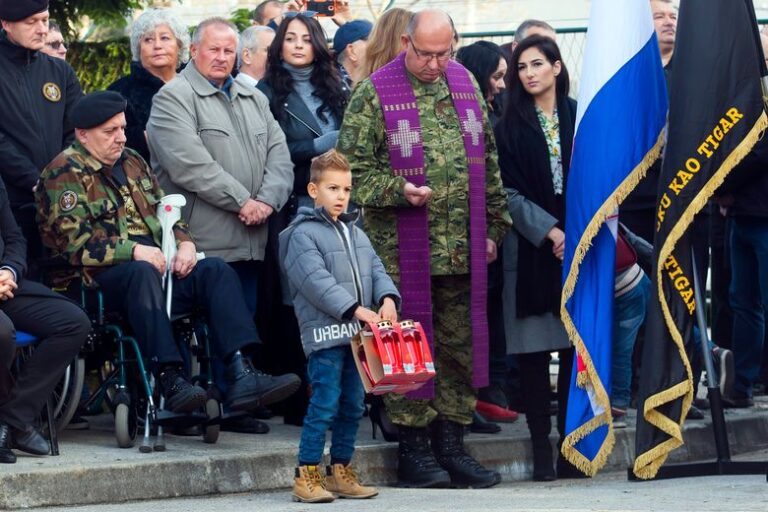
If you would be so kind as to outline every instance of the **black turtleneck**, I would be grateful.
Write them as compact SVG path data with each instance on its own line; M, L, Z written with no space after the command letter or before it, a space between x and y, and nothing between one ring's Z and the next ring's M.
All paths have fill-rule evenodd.
M12 207L33 203L32 189L38 179L43 168L57 155L70 144L74 137L73 128L68 120L68 114L74 104L82 95L80 85L71 67L64 61L17 45L10 41L4 31L0 31L0 101L3 110L0 116L0 175L5 183Z

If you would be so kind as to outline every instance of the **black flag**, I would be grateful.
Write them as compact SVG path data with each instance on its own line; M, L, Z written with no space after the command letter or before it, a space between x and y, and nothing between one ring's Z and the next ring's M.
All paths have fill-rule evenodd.
M692 375L687 353L691 353L692 331L696 305L694 296L688 227L730 171L750 150L768 124L764 109L760 77L762 53L757 44L755 20L747 0L681 0L678 27L669 85L670 99L667 138L658 190L654 246L654 297L659 300L650 300L640 379L634 472L638 478L653 478L671 451L683 444L682 426L693 399Z

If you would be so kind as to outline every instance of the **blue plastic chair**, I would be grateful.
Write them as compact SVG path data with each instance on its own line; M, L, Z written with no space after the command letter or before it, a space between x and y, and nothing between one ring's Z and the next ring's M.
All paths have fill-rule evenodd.
M46 413L49 432L49 440L51 455L55 456L59 455L58 439L54 421L51 400L50 397L46 402ZM31 334L21 331L16 331L16 346L23 349L28 349L34 346L39 341L38 338Z

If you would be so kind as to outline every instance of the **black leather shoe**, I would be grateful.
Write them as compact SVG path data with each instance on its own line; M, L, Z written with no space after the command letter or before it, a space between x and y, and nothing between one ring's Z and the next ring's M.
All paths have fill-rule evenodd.
M501 427L497 423L486 420L485 417L476 411L473 414L473 419L472 423L469 427L469 431L473 433L492 434L497 433L501 431Z
M184 413L191 412L204 406L207 398L205 390L198 386L193 384L185 377L181 368L171 367L167 367L161 373L159 379L162 392L165 397L165 409L169 410L175 413Z
M238 352L233 356L227 368L227 382L229 386L225 407L235 411L250 410L260 406L264 406L281 401L289 397L298 390L301 384L301 380L296 374L287 374L279 376L272 376L254 369L249 359Z
M13 436L14 446L18 449L27 453L38 455L48 455L50 447L48 442L34 427L27 425L24 430L20 430L14 429Z
M4 423L0 423L0 463L16 463L16 455L11 451L10 427Z
M703 420L705 417L702 411L694 405L691 405L691 406L687 414L686 419L691 420Z
M735 395L735 394L729 397L723 397L722 401L725 408L749 408L754 406L754 402L753 398L748 396L742 395Z
M253 417L249 416L242 416L238 417L221 419L221 431L251 434L269 434L270 428L268 424Z

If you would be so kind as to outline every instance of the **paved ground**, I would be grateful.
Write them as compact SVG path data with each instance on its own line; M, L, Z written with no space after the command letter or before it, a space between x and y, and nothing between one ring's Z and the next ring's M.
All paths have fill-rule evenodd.
M116 449L109 415L94 420L90 431L62 433L60 457L20 456L18 464L0 466L0 510L40 507L95 504L94 508L72 509L86 511L160 510L164 512L217 510L227 508L231 511L260 509L300 511L308 508L287 502L300 429L271 419L272 433L265 435L222 434L218 444L205 445L199 437L167 437L167 452L142 454L136 449ZM523 417L518 423L504 426L501 434L467 436L468 448L479 461L502 472L505 485L488 492L441 491L415 494L385 487L380 500L337 504L363 511L405 509L446 510L455 506L462 510L507 510L520 504L520 510L557 510L552 503L541 501L543 495L559 499L562 507L575 506L574 510L622 510L624 498L633 505L625 510L644 509L651 501L675 510L676 499L682 497L712 504L726 498L736 503L702 510L755 510L768 511L768 504L761 502L759 508L744 508L750 494L763 499L768 496L765 478L740 477L699 485L707 479L697 479L692 487L682 481L639 484L625 482L625 475L603 476L593 481L561 482L549 485L529 483L532 453ZM737 454L768 448L768 398L761 397L754 409L726 411L732 453ZM361 423L355 464L366 481L385 484L394 480L396 444L370 438L370 423ZM709 421L687 421L684 446L673 453L670 462L710 459L714 456ZM617 441L605 471L623 471L634 459L634 428L617 430ZM127 509L113 504L141 499L179 498L205 495L214 497L169 500L156 503L144 502ZM412 505L411 500L429 504L426 508ZM634 413L627 421L634 426Z
M489 490L410 490L382 487L380 496L371 500L339 500L328 506L292 503L289 491L251 493L214 497L135 502L115 505L100 505L83 507L34 509L29 512L136 512L141 511L186 512L257 511L261 510L295 512L327 510L331 507L335 510L354 512L387 512L405 510L418 510L422 512L454 510L494 512L523 511L671 511L702 511L765 512L768 508L768 486L765 475L754 475L723 477L708 477L636 483L627 481L625 473L608 473L589 480L564 480L545 484L532 482L506 483ZM767 450L743 458L754 460L764 460L768 458Z

